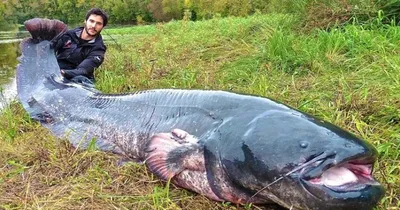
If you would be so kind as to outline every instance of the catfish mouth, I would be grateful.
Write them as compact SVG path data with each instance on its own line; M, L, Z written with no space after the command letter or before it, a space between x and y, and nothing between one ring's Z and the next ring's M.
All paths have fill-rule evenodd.
M307 185L306 189L317 197L316 193L312 193L310 188L317 188L324 191L329 190L337 192L342 192L359 191L373 185L380 185L372 176L374 161L375 163L375 157L361 157L358 158L342 162L338 164L334 164L335 161L332 159L327 159L321 160L317 162L314 167L309 167L309 170L305 169L302 174L301 178L303 182Z
M359 190L364 188L369 185L378 184L372 176L373 167L373 163L360 163L356 161L351 161L336 165L331 167L326 170L319 176L313 177L306 179L310 184L315 185L320 185L331 189L337 191L350 191Z

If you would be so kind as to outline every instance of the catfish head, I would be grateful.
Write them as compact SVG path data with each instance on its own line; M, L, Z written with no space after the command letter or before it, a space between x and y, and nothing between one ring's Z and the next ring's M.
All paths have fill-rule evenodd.
M373 167L377 157L377 151L371 144L330 123L319 120L295 110L275 110L262 113L251 120L241 119L237 122L250 122L245 126L247 130L241 133L231 125L221 132L233 138L241 136L241 141L224 141L218 152L220 163L229 181L238 191L248 196L245 202L264 203L269 200L291 209L372 209L384 195L384 188L372 177Z

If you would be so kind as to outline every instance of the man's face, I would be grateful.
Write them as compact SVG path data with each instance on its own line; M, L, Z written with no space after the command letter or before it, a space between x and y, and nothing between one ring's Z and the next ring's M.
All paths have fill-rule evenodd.
M93 36L95 36L100 33L104 26L103 23L103 19L102 17L98 15L93 14L89 16L89 17L85 22L85 29L88 35Z

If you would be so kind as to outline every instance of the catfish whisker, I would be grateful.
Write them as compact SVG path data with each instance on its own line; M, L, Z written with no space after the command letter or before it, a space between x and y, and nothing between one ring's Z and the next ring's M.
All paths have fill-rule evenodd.
M272 185L295 172L300 170L319 161L327 158L336 154L334 152L330 153L327 153L325 152L309 161L304 163L285 174L281 176L277 179L270 183L266 186L259 190L254 194L250 197L249 201L252 199L261 192L263 191Z

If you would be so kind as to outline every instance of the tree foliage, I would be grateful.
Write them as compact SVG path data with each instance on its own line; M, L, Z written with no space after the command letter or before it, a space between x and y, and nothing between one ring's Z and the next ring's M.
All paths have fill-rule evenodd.
M399 2L394 0L323 0L319 1L313 0L208 0L116 0L112 1L98 0L10 0L6 1L0 1L0 24L3 22L22 24L25 20L35 17L42 17L59 19L69 24L75 25L83 22L85 14L91 7L98 7L103 9L110 15L110 24L136 24L144 22L164 21L168 21L172 19L182 19L189 14L191 20L196 20L207 19L215 17L238 16L245 16L257 13L267 13L271 12L290 13L295 13L306 18L311 15L315 15L315 17L323 17L327 14L318 14L326 12L328 15L332 13L336 15L340 12L358 14L365 14L369 17L373 14L378 14L378 10L385 5L387 6L385 12L391 15L400 10L400 4L390 2ZM341 5L337 10L331 5ZM320 4L323 9L316 9Z

